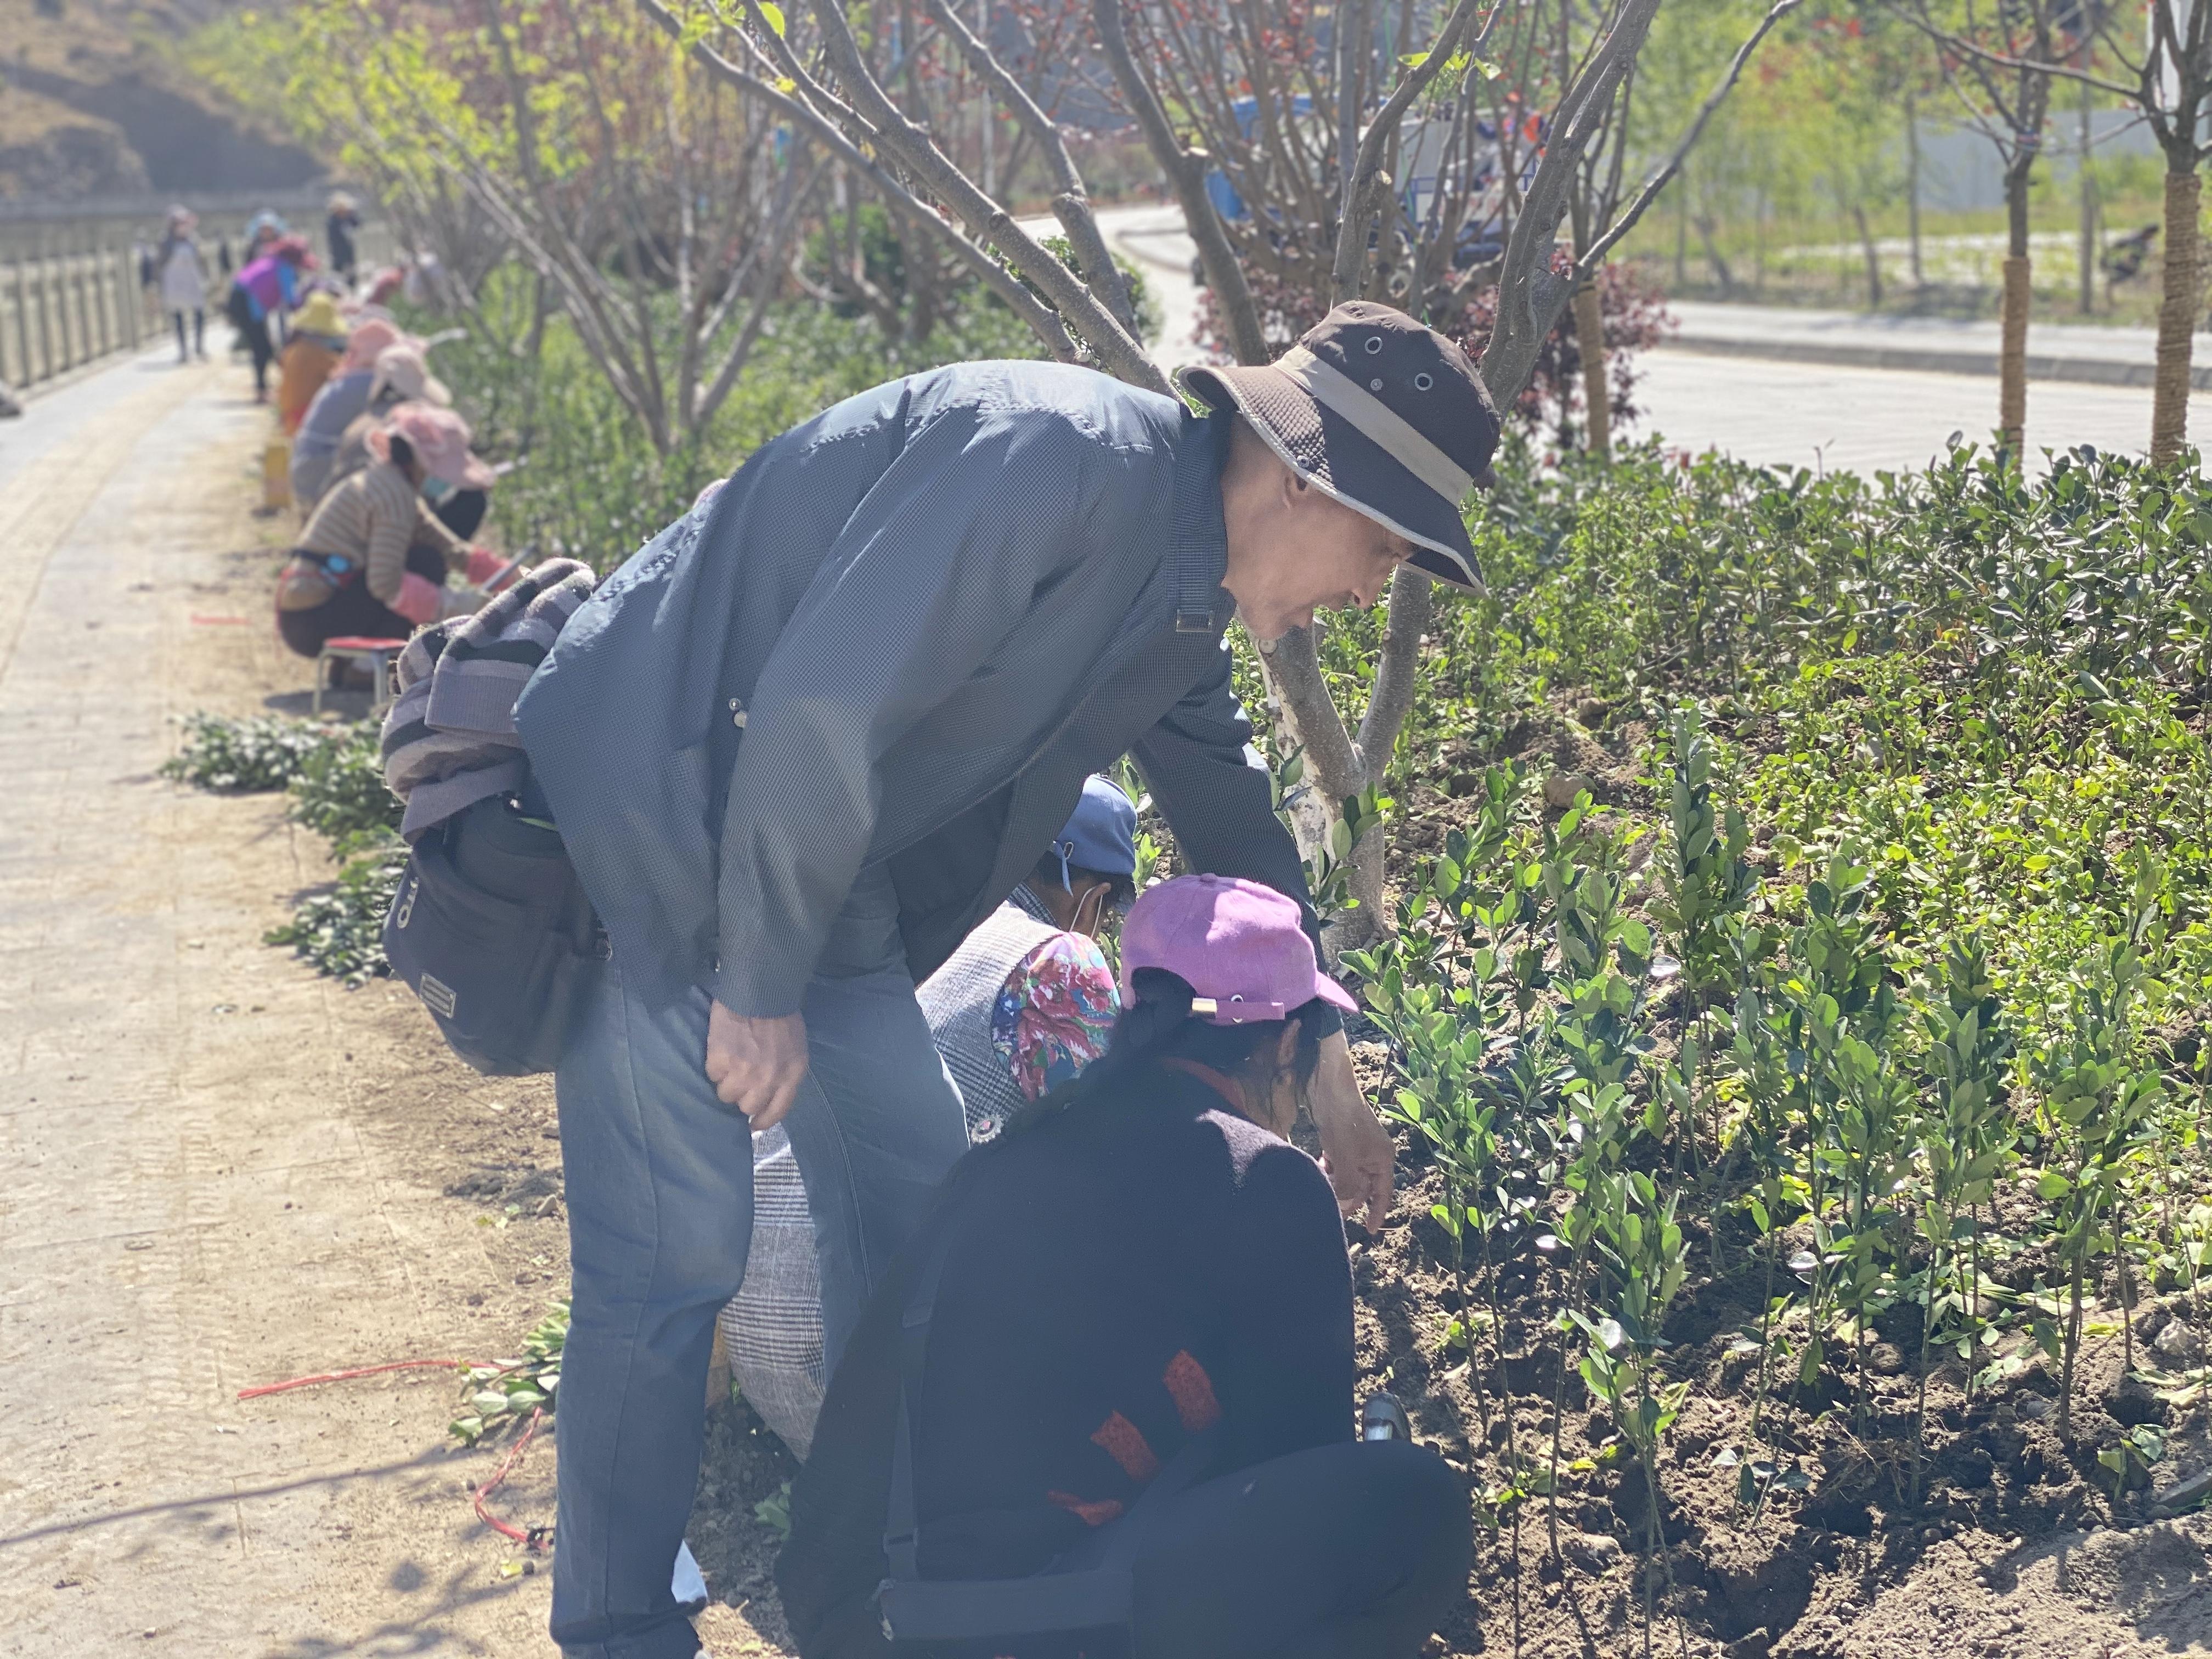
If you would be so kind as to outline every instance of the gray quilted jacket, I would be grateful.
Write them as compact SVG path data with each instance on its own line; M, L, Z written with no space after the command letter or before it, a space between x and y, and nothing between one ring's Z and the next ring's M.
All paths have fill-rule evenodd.
M1190 868L1249 877L1305 900L1304 872L1231 690L1221 472L1227 425L1088 369L1032 362L958 364L889 384L837 405L763 446L714 496L637 552L572 618L521 697L516 726L590 898L647 996L698 984L742 1016L793 1012L833 921L864 867L889 866L914 977L928 975L1036 863L1092 773L1133 753Z

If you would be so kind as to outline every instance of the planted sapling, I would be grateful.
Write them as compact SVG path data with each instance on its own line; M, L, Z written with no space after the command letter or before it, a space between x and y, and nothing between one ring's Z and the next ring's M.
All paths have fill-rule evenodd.
M1982 1330L1978 1247L1961 1269L1961 1243L1979 1242L1971 1212L1990 1198L1994 1179L2016 1139L2008 1109L2006 1082L2013 1051L2013 1036L1990 978L1985 947L1978 935L1952 942L1946 953L1940 994L1919 1010L1929 1045L1920 1063L1927 1087L1917 1130L1926 1184L1917 1222L1930 1253L1923 1283L1923 1316L1915 1425L1913 1499L1920 1498L1928 1377L1939 1326L1955 1329L1958 1352L1972 1378L1972 1355Z

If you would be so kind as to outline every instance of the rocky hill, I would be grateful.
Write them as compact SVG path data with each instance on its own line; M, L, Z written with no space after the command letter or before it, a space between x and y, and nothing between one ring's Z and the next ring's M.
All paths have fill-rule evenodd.
M152 191L170 194L271 189L309 184L321 171L313 157L257 123L252 113L227 106L179 70L175 49L187 33L223 9L222 0L0 0L0 199L72 202Z

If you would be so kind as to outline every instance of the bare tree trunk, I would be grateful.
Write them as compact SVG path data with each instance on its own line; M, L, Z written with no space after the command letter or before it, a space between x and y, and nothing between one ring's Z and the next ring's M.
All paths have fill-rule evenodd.
M2092 117L2092 88L2086 83L2080 85L2079 117L2078 187L2080 216L2078 245L2078 308L2084 316L2094 314L2095 305L2098 203L2095 179L2091 166Z
M2185 448L2197 282L2201 183L2192 157L2187 171L2177 171L2172 156L2165 182L2162 288L2155 360L2151 458L2155 465L2177 461Z
M2002 331L2000 360L2000 429L2003 444L2016 459L2022 455L2027 403L2026 356L2031 295L2031 267L2029 251L2028 188L2036 152L2023 147L2007 167L2006 184L2008 233L2007 257L2002 266Z
M1920 207L1921 158L1917 114L1917 101L1909 91L1905 96L1907 157L1907 176L1906 180L1909 247L1909 267L1911 283L1916 289L1924 285Z
M1689 183L1685 176L1677 178L1677 220L1674 256L1674 283L1678 290L1686 287L1686 273L1690 210L1688 199Z
M1855 203L1853 211L1861 241L1867 276L1869 309L1880 309L1884 294L1879 252L1863 204Z
M1609 390L1603 327L1601 298L1595 279L1582 287L1574 297L1573 310L1577 349L1580 359L1586 408L1586 439L1588 452L1602 460L1610 457Z
M1695 223L1709 268L1724 298L1733 296L1735 286L1731 270L1717 242L1713 221L1706 215L1695 215Z

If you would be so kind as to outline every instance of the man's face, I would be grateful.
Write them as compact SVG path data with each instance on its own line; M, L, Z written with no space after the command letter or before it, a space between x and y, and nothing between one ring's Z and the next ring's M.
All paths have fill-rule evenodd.
M1396 565L1413 553L1413 544L1376 522L1298 480L1284 470L1285 487L1259 505L1243 525L1231 526L1232 541L1249 539L1251 557L1232 557L1230 586L1242 619L1255 638L1267 641L1310 624L1316 609L1365 608L1381 597Z

